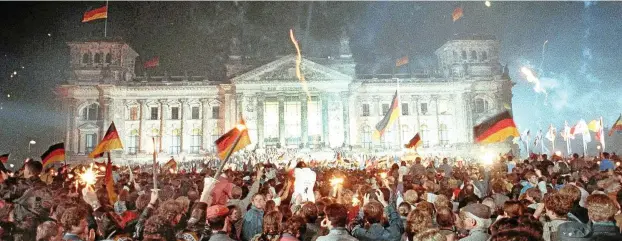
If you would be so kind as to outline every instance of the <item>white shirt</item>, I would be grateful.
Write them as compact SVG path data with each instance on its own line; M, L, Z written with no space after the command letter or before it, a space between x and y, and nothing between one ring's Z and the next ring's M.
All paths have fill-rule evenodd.
M314 193L314 185L316 181L316 173L309 168L296 168L294 171L295 182L294 183L294 192L292 197L296 197L299 193L302 198L302 202L310 201L311 202L315 202Z

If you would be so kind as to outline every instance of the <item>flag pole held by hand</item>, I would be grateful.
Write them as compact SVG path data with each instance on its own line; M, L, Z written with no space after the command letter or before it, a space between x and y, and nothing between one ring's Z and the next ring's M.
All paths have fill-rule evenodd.
M238 144L243 134L242 132L246 130L244 130L238 127L234 127L237 128L240 132L236 138L233 145L228 152L226 157L222 162L217 171L215 175L214 174L214 179L218 179L219 175L220 176L225 165L230 158L230 157L233 152L233 151Z

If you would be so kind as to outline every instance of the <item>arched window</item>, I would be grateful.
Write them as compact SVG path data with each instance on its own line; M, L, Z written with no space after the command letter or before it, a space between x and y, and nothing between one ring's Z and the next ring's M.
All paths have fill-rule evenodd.
M465 60L467 59L467 53L464 49L461 54L462 59Z
M487 60L487 52L485 51L484 50L481 54L481 60L483 61Z
M439 129L439 133L440 139L439 143L442 145L446 145L449 144L448 132L448 128L446 124L440 124Z
M472 50L471 53L471 60L477 60L477 52L474 50Z
M95 54L94 63L99 64L101 63L102 59L102 55L101 53L97 53Z
M429 147L429 142L430 144L429 138L430 138L429 134L429 130L427 125L426 124L422 124L420 127L420 135L421 139L423 142L423 147L425 148Z
M477 113L484 113L488 111L488 105L489 105L487 101L481 98L477 98L476 100L475 98L475 105L474 112Z
M363 148L365 148L370 149L372 146L371 134L371 130L369 126L364 126L361 130L361 143Z
M82 119L85 120L98 120L99 116L99 105L95 103L94 103L90 105L89 105L82 110Z
M91 60L91 58L90 53L84 53L82 57L82 63L85 64L90 64Z
M111 57L110 53L107 53L105 56L105 63L107 64L111 64Z

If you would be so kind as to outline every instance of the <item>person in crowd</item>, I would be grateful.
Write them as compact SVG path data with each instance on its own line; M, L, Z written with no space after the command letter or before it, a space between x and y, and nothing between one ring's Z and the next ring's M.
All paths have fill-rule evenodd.
M235 239L230 238L229 233L228 226L229 224L227 219L229 215L229 209L222 205L214 205L207 208L205 213L207 223L210 227L212 232L210 236L209 241L232 241Z
M306 230L302 237L302 241L312 241L318 238L320 229L320 225L317 224L316 221L318 217L318 212L317 208L315 204L311 202L307 202L302 205L301 214L300 216L305 220L306 224Z
M243 219L242 232L242 240L249 241L258 234L262 233L264 220L264 209L266 202L263 194L256 193L258 194L253 195L252 200L252 205L250 210L248 210Z
M600 161L599 170L602 171L614 170L615 168L615 164L610 158L610 154L606 152L603 152L602 154L602 158L604 158Z
M299 241L302 237L306 230L306 225L305 220L301 217L296 217L298 216L290 218L285 222L284 228L283 226L283 232L279 241Z
M281 220L282 222L282 215L277 211L269 211L263 218L262 231L254 235L250 240L253 241L278 241L281 239L282 225Z
M573 221L577 221L583 223L587 223L589 220L588 214L588 210L580 205L581 196L581 192L579 188L573 185L566 185L559 190L559 194L568 196L572 201L572 207L568 215L569 220Z
M568 214L572 208L573 202L572 198L570 196L557 193L549 195L544 198L544 205L540 204L539 206L540 210L543 205L544 207L546 216L548 221L543 222L543 234L542 236L545 241L559 240L558 233L558 229L561 224L568 222L570 222L568 218Z
M357 239L351 236L346 228L347 220L347 216L348 210L344 205L336 203L327 205L324 210L325 216L321 223L321 227L329 230L328 234L317 238L317 241L356 241Z
M413 240L414 236L424 231L433 227L432 217L428 211L419 208L415 208L408 216L404 235L402 239L410 241Z
M482 204L476 203L472 203L461 209L459 217L463 224L463 228L469 231L468 236L459 240L462 241L486 241L490 237L487 230L491 224L490 215L490 208Z
M369 200L369 193L364 198L363 207L359 213L359 215L351 232L352 236L362 241L382 240L387 241L396 241L400 240L404 229L403 224L395 208L386 201L385 201L383 192L376 190L375 194L378 200ZM387 213L389 224L386 228L382 223L383 213ZM363 225L363 220L370 225L367 227Z
M615 214L619 211L619 209L613 200L606 195L602 194L592 194L587 198L586 203L590 223L585 224L578 222L567 222L558 226L558 234L562 240L568 239L579 240L622 240L622 235L619 229L616 225L614 219Z

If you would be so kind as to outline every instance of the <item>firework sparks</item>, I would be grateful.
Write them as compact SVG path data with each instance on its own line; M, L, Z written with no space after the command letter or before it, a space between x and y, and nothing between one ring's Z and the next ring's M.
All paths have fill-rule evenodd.
M301 68L300 67L302 59L301 55L301 51L298 44L297 40L296 40L292 29L290 29L290 38L296 49L297 54L296 63L296 75L297 77L300 81L304 91L305 91L309 100L311 99L307 84L305 79L301 72Z
M533 88L535 92L540 93L544 93L546 97L547 96L547 92L546 91L542 86L540 81L538 77L536 77L532 70L527 67L522 67L521 70L521 72L528 82L535 84Z

